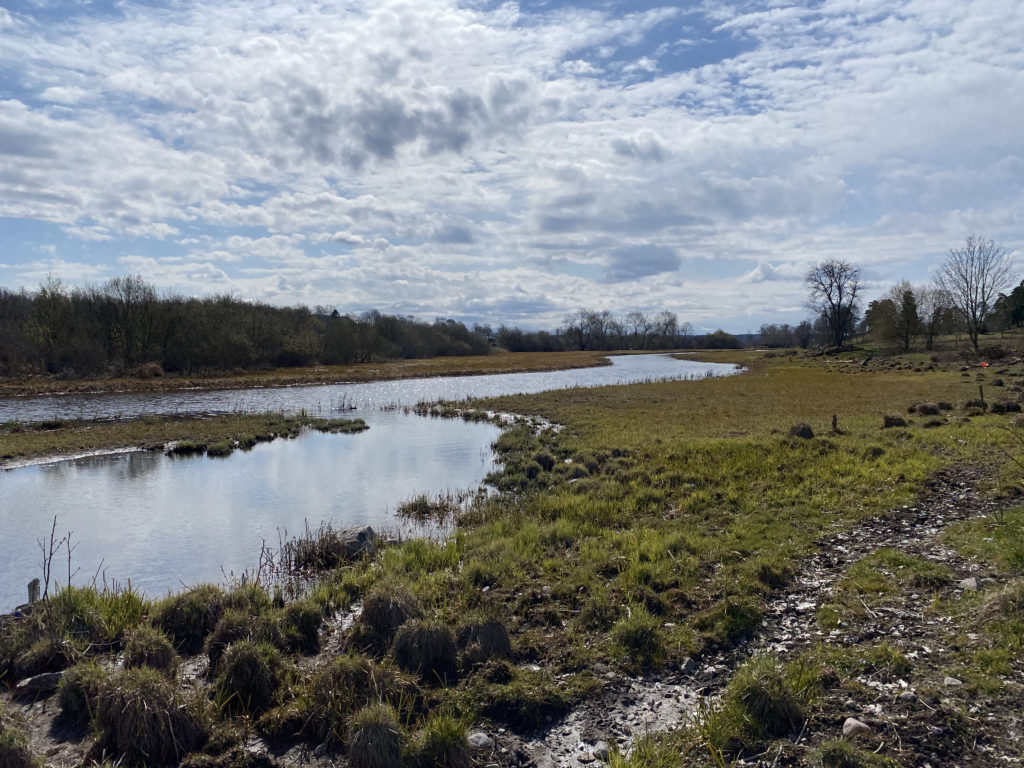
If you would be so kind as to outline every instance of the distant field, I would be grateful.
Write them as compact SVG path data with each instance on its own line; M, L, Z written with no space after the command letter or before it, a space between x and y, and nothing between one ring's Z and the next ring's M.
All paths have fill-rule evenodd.
M54 376L35 376L19 378L0 377L0 397L67 393L168 391L182 389L225 389L324 384L429 377L512 373L570 369L608 364L608 352L577 351L541 353L496 353L492 355L401 360L337 366L315 366L296 368L278 368L261 371L246 371L235 374L191 375L168 375L146 379L126 377L65 380Z

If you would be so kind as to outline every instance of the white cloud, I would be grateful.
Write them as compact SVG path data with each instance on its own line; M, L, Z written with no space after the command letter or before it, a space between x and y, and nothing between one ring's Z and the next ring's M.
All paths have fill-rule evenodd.
M705 317L746 315L752 306L798 307L799 277L817 258L844 257L886 270L943 251L974 228L1008 243L1020 243L1024 179L1019 127L1024 114L1024 22L1018 2L997 0L828 0L816 5L750 1L624 13L568 7L531 13L514 4L475 5L446 0L360 0L336 7L212 0L156 8L126 4L118 15L69 17L64 23L36 24L29 14L0 11L0 64L22 86L0 103L0 217L51 222L76 239L130 259L106 269L134 265L182 290L232 289L251 297L290 303L328 297L338 285L350 302L457 314L458 305L499 308L505 295L551 319L580 304L628 309L628 303L657 302ZM672 259L628 261L638 243L721 265L721 274L681 280L659 267ZM705 63L684 69L672 62L679 50L697 62L708 40L737 46L731 57L709 50ZM180 260L150 259L137 239L161 240Z

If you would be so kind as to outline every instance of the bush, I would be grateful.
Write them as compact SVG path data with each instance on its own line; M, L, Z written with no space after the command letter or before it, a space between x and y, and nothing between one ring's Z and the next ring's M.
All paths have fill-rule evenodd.
M419 675L425 682L446 684L456 678L457 653L453 636L448 628L435 622L424 620L413 620L403 624L396 634L391 652L395 660L401 668L411 673Z
M186 754L201 747L208 737L207 719L197 700L185 701L166 677L154 669L140 668L122 671L108 678L101 691L97 709L97 720L102 744L130 765L174 765Z
M417 738L413 763L424 768L471 768L472 764L470 756L465 724L445 713L429 715Z
M146 666L168 672L174 671L177 666L178 659L168 638L159 630L151 626L143 624L133 629L126 635L125 646L124 665L129 668Z
M216 683L216 700L219 706L235 713L260 714L269 707L281 681L282 660L277 650L269 644L243 640L227 646L220 662Z
M470 621L461 626L457 634L457 643L462 652L462 664L464 668L472 667L493 658L506 658L510 656L512 651L510 638L507 630L499 621L491 619Z
M350 635L350 640L355 647L381 656L391 647L398 629L409 620L422 615L420 608L412 596L400 588L386 590L380 589L371 593L365 598L362 611L357 619Z
M109 674L97 663L90 661L77 664L66 671L60 681L57 696L61 714L67 721L77 724L88 724L96 712L100 693Z
M349 764L354 768L402 768L402 738L396 714L388 704L376 703L363 708L353 718L350 728L351 734L348 747Z
M196 653L201 649L205 638L214 628L223 613L225 605L225 594L218 586L203 583L177 595L166 598L154 606L152 623L169 636L178 648L188 653Z

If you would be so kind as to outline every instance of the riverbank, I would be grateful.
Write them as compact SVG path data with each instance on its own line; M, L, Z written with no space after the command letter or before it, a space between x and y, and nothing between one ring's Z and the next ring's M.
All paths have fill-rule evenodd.
M432 377L463 376L550 371L609 365L608 352L577 352L523 353L497 352L492 355L400 360L336 366L317 366L208 374L76 379L66 379L54 376L0 377L0 398L71 394L124 392L163 392L196 389L211 390L317 385Z
M280 438L294 437L306 428L332 432L358 432L368 428L361 419L329 419L268 413L240 413L227 415L149 416L114 421L56 420L23 424L14 422L0 424L0 469L41 461L128 450L165 451L196 454L212 451L211 455L225 456L235 449L247 449L258 443Z
M144 700L153 707L193 713L181 726L196 738L167 747L169 764L195 749L188 765L357 762L363 737L382 724L397 753L428 764L580 766L608 757L615 766L766 764L810 766L993 765L1020 757L1016 711L1023 689L1024 514L1017 508L1024 444L1015 422L1024 366L994 363L981 383L988 408L978 405L978 371L920 365L869 371L856 359L748 358L747 374L719 379L570 390L477 402L481 409L537 415L563 428L536 433L525 424L508 428L496 444L505 468L490 479L500 493L480 498L462 513L458 533L448 541L405 541L323 571L300 600L276 603L273 590L203 588L153 603L119 593L69 599L55 611L2 634L5 680L95 658L102 666L88 684L75 682L83 710L100 712L93 728L58 743L51 734L56 706L7 704L27 718L35 752L65 762L88 751L138 761L118 739L119 722L105 703ZM158 679L114 670L139 627L159 629L177 647ZM69 692L58 701L71 719L75 700ZM47 621L63 641L55 649Z

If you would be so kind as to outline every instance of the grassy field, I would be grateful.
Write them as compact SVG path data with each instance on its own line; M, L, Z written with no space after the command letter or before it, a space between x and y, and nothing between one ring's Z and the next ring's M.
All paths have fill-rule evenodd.
M736 659L827 538L848 536L921 498L939 472L978 466L979 498L1005 498L1021 491L1016 415L1024 366L1006 361L986 369L915 358L863 362L863 355L810 358L738 352L710 356L747 365L747 374L723 379L581 389L483 401L478 408L540 416L563 427L536 432L525 423L507 428L496 444L505 468L490 479L500 493L479 498L463 512L456 534L446 541L411 540L383 548L375 557L330 566L295 600L269 589L205 587L151 603L135 596L68 593L66 604L2 634L0 658L8 680L50 667L84 663L125 646L134 626L154 627L176 649L161 680L177 681L178 657L205 650L211 669L199 691L100 670L78 699L93 707L168 685L151 699L198 714L186 727L211 760L222 760L251 728L270 744L323 746L357 760L367 739L395 733L397 753L430 765L464 765L465 733L470 724L524 734L552 725L565 713L600 696L609 674L656 679L693 661ZM995 711L1020 691L1024 621L1021 513L1011 513L966 521L944 533L961 569L976 561L995 577L975 593L953 592L953 571L920 557L871 550L839 575L829 604L808 618L816 629L852 633L906 599L944 627L943 648L963 648L928 664L907 649L869 639L838 649L822 641L787 659L762 653L730 670L726 686L672 734L644 739L630 756L612 754L616 766L725 765L761 754L787 757L780 765L860 766L921 764L927 748L911 738L861 742L837 739L843 706L880 701L871 685L921 681L917 696L945 719L906 725L907 729L940 728L948 754L967 755L983 732L967 708L979 702ZM117 745L118 718L93 719L95 737L130 762L131 751ZM958 698L928 690L933 675L954 674L968 683ZM350 629L334 622L337 613L357 604L363 609ZM809 440L789 434L801 422L815 433ZM980 615L995 617L974 632L973 604ZM322 640L348 653L317 654Z
M498 351L486 356L448 357L388 361L350 365L279 368L260 371L241 371L231 374L168 375L146 378L136 377L69 379L54 376L0 377L0 397L8 397L56 394L135 391L142 392L170 391L180 389L225 389L327 384L430 377L513 373L569 369L609 364L606 352L507 353Z
M246 413L220 416L152 416L115 421L61 420L27 423L11 422L0 424L0 469L9 464L35 459L76 455L128 448L158 451L167 449L179 454L208 452L212 455L226 455L236 449L243 449L279 437L293 437L306 427L335 433L340 431L359 432L367 427L361 419L327 419L266 413Z

